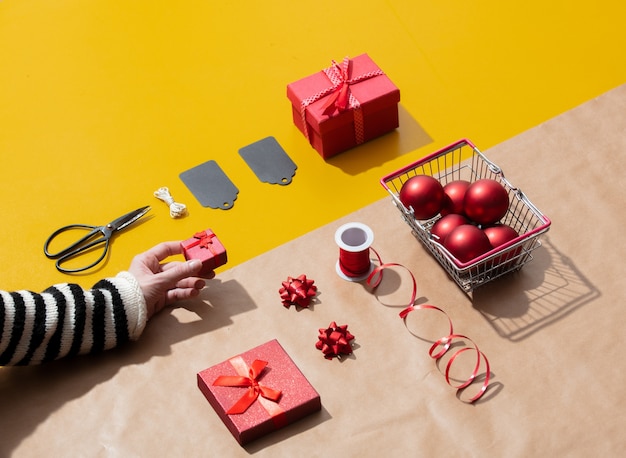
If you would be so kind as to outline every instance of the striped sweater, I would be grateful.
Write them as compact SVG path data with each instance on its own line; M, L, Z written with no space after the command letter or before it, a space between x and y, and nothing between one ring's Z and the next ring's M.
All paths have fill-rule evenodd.
M27 291L8 292L0 291L0 366L13 365L34 365L68 356L93 353L109 349L129 340L136 340L142 333L146 323L146 304L139 285L134 277L128 272L121 272L116 277L100 280L91 290L85 290L75 284L64 283L52 286L40 294Z

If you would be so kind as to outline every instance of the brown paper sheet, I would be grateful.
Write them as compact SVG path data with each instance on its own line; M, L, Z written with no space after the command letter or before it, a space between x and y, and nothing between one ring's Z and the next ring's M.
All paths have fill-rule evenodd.
M155 317L139 342L101 355L62 361L40 367L0 369L0 455L27 456L331 456L596 456L616 456L626 448L626 393L622 384L626 366L623 339L623 268L626 257L624 196L626 192L626 86L621 87L485 152L554 223L531 262L519 272L465 295L416 241L388 197L218 276L198 299ZM196 386L196 372L276 337L321 395L323 411L242 448L237 444ZM461 402L427 352L430 345L411 333L397 315L410 296L410 280L403 269L389 269L377 298L362 284L343 281L333 270L339 253L332 236L342 222L364 222L375 231L374 247L385 261L405 264L417 277L419 301L441 306L453 320L456 331L471 336L490 359L493 376L490 390L475 406ZM333 321L347 325L356 337L354 355L343 360L326 361L314 346L318 330ZM317 300L308 310L284 309L277 293L283 279L305 273L320 288ZM420 312L410 315L409 329L444 335L446 324L434 315Z

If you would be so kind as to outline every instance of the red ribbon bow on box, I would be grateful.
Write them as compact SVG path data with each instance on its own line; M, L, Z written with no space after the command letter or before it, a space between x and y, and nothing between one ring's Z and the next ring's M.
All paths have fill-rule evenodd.
M324 109L323 113L328 116L332 115L335 110L342 112L349 108L354 109L355 138L358 145L364 142L363 113L359 102L349 89L349 86L385 73L380 69L372 71L350 78L350 58L345 56L340 67L333 59L331 66L323 70L324 74L329 78L332 86L321 91L303 100L301 104L301 113L305 136L310 141L306 116L306 110L308 106L317 101L330 94L329 98L322 107Z
M336 109L341 112L347 109L349 100L348 93L349 86L354 83L349 78L350 65L348 57L343 59L342 66L339 66L333 59L332 66L325 70L325 72L333 84L334 89L330 96L322 107L324 110L324 114L330 116Z
M214 244L212 240L216 235L212 233L208 234L206 231L196 232L193 237L199 240L189 247L197 246L208 249L215 255L212 244Z
M342 354L352 354L352 348L349 342L355 338L347 329L348 325L337 326L336 322L331 322L328 328L323 328L319 329L318 341L316 343L316 348L322 351L326 359L331 359L334 357L338 357Z
M261 360L255 360L251 365L248 372L248 376L220 376L213 382L213 386L241 387L248 387L247 392L226 412L228 415L237 414L242 414L261 396L277 403L281 396L281 391L272 389L259 384L257 380L268 363Z
M296 278L288 277L287 281L282 282L282 286L279 291L284 307L289 308L293 303L301 307L308 307L310 303L310 298L315 296L317 292L317 288L314 284L314 280L305 278L307 276L303 274Z

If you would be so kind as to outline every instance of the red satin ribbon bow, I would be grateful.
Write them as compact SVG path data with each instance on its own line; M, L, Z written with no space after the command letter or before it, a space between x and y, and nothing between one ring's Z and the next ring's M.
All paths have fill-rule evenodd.
M322 351L326 359L331 359L334 357L338 357L342 354L352 354L352 348L349 342L355 338L347 329L348 325L337 326L336 322L331 322L328 328L323 328L319 329L318 341L316 343L316 348Z
M272 389L259 384L257 380L268 363L261 360L255 360L250 367L248 376L220 376L213 382L213 386L242 387L247 387L246 393L226 412L228 415L244 413L257 399L260 395L261 396L277 403L281 396L281 391Z
M335 77L333 83L336 83L332 93L322 107L324 114L329 116L337 109L339 112L344 111L348 108L348 92L350 84L355 83L349 79L350 67L350 59L345 57L340 67L335 60L332 60L332 67L327 71L333 71Z
M304 130L305 137L310 140L309 130L306 115L306 111L308 106L326 96L330 95L328 99L323 106L323 114L328 116L332 115L335 110L344 111L350 108L354 109L355 139L357 144L362 144L365 140L364 136L363 115L359 101L354 96L349 89L350 85L355 84L374 77L384 75L384 72L380 69L375 70L350 78L350 68L351 62L350 58L346 56L343 60L341 66L333 60L331 66L323 70L324 74L328 77L332 85L303 100L300 109Z
M212 251L213 251L213 240L210 240L216 235L214 234L207 234L205 230L200 232L196 232L193 236L194 239L198 239L198 245L202 248L207 248Z
M282 304L288 309L290 305L295 304L301 307L308 307L310 303L310 298L315 296L317 292L317 288L314 284L314 280L305 278L307 276L303 274L296 278L288 277L287 281L282 282L282 287L279 291L282 299Z

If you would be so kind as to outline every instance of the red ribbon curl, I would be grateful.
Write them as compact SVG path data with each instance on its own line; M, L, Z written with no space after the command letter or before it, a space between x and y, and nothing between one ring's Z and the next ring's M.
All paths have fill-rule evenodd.
M287 309L293 304L306 308L310 305L311 298L317 294L317 288L314 284L314 280L306 278L306 275L302 274L296 278L288 277L287 281L282 282L282 286L279 291L282 299L282 303Z
M438 361L446 354L451 347L453 341L458 340L468 342L469 346L465 346L455 351L447 362L444 374L447 383L459 392L472 384L478 375L483 360L486 368L485 371L484 381L477 394L466 402L473 403L482 397L486 391L488 387L490 379L490 364L485 354L481 351L473 340L466 336L454 333L452 321L448 315L440 308L429 304L419 305L415 305L417 293L417 283L411 271L403 265L395 263L383 263L378 253L372 248L369 249L376 255L380 265L373 269L365 282L374 290L381 282L384 269L395 266L405 268L409 273L412 280L412 292L407 307L402 310L399 315L406 325L406 317L412 312L416 310L434 310L443 313L447 319L449 324L448 334L434 342L428 352L430 357ZM450 371L453 364L457 357L467 351L474 351L476 355L476 363L468 379L457 385L453 385L450 375Z
M400 313L400 317L405 321L408 314L416 310L434 310L444 314L448 320L449 324L449 334L440 338L432 344L428 352L430 357L437 361L441 359L448 351L451 347L453 341L456 340L468 342L470 346L465 346L455 351L451 356L447 363L444 375L447 383L459 392L473 383L477 376L483 360L485 364L485 374L483 383L477 394L466 402L473 403L482 397L486 391L488 387L490 379L490 364L485 354L481 351L473 340L464 335L454 333L451 319L441 308L432 305L427 304L423 305L411 305L405 309ZM451 368L456 358L466 351L474 351L476 355L476 363L468 379L458 385L454 385L451 380L450 373ZM435 351L440 348L438 352Z
M275 390L259 384L257 380L268 363L261 360L255 360L250 366L248 376L220 376L213 382L213 386L242 387L248 388L245 393L226 413L230 415L243 413L261 396L277 403L282 394L280 390Z
M334 357L340 357L340 355L347 355L352 353L352 348L349 342L355 338L347 329L348 325L337 326L336 322L332 321L328 328L323 328L319 329L318 341L316 343L316 348L322 351L325 358L330 360Z

